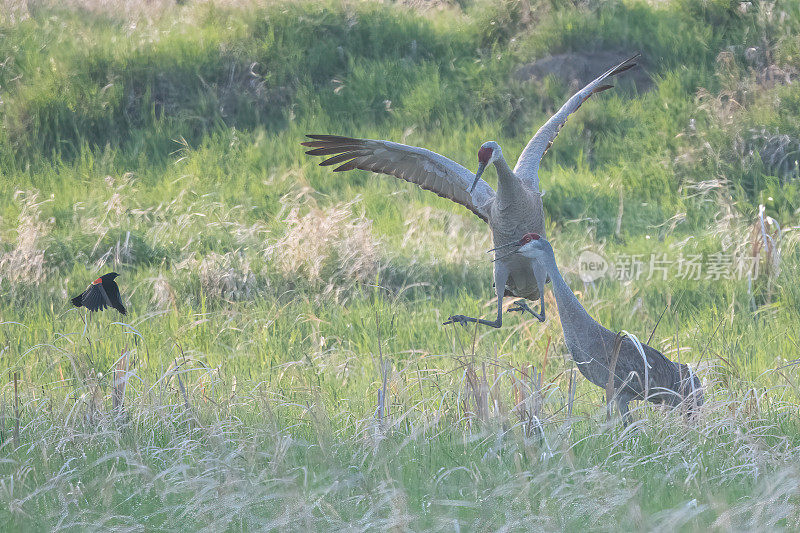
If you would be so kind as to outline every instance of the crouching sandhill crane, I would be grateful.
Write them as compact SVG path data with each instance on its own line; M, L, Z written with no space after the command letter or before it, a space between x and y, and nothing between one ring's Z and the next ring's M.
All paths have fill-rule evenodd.
M593 384L607 388L612 367L614 375L613 390L616 395L616 403L626 426L630 420L628 404L633 399L645 399L653 403L679 406L685 399L692 414L703 401L703 392L699 379L687 365L671 361L657 350L628 336L622 338L618 354L614 357L619 336L597 323L585 310L561 275L557 267L553 250L549 242L535 233L528 233L519 241L503 247L519 246L509 254L525 257L542 265L551 280L566 343L573 360L586 378Z
M545 224L538 174L540 160L568 118L590 96L613 87L604 83L606 79L634 67L639 54L608 70L574 95L539 129L521 154L513 171L505 161L500 146L494 141L485 142L478 151L478 166L476 174L440 154L425 149L382 140L370 140L328 135L308 135L312 140L300 144L313 148L305 153L317 156L333 156L323 161L320 166L339 165L333 172L361 169L391 175L415 184L462 205L489 224L495 247L515 241L530 231L544 236ZM540 313L536 313L521 299L510 311L528 311L543 322L545 318L544 300L541 296L547 275L541 266L519 256L513 255L494 263L494 279L497 297L497 319L492 321L453 314L444 324L476 322L498 328L502 325L502 305L504 295L541 302ZM488 164L494 164L498 178L497 193L481 177Z

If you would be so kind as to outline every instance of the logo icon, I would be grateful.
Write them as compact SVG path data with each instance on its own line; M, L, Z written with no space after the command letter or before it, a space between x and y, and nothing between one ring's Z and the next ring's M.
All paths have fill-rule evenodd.
M582 251L578 258L578 272L580 277L583 282L588 283L592 282L606 275L609 270L609 265L606 259L601 255L593 251L587 249Z

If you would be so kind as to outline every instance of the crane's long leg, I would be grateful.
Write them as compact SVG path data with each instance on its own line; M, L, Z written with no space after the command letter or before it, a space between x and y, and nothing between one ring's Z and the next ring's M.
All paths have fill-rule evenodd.
M632 420L629 410L629 400L620 396L619 395L616 399L617 406L623 420L623 426L626 427L629 425Z
M541 322L545 322L544 284L547 278L546 270L544 268L538 261L533 261L532 267L538 285L540 304L540 313L538 314L531 309L524 301L519 300L515 303L515 307L509 309L509 312L518 311L528 311Z
M500 328L502 324L502 303L506 285L510 272L509 268L499 260L494 263L494 272L495 286L497 297L497 317L495 321L491 321L460 315L453 315L449 317L447 321L442 324L446 325L453 323L457 323L464 325L475 322L496 328Z

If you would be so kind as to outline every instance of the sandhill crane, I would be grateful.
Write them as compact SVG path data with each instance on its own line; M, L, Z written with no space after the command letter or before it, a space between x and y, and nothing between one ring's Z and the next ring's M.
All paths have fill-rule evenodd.
M638 54L605 72L574 95L540 128L524 149L512 172L504 158L500 146L494 141L485 142L478 151L478 166L476 175L457 163L433 151L382 140L370 140L328 135L306 135L314 140L300 143L313 149L306 154L318 156L334 156L322 161L321 166L340 164L333 172L361 169L391 175L415 184L462 205L488 223L492 232L494 247L517 240L527 232L536 232L544 236L545 222L538 175L540 161L569 116L590 96L613 87L604 83L606 79L634 67ZM543 322L545 318L544 301L541 297L546 274L537 263L531 270L530 262L519 256L511 256L494 264L494 279L497 297L497 318L493 321L452 314L445 324L476 322L498 328L502 325L502 305L504 295L541 302L540 313L536 313L521 299L509 311L528 311ZM481 177L487 166L493 163L498 177L497 193Z
M622 340L615 361L614 356L618 336L595 321L585 310L559 272L551 245L547 240L534 233L528 233L521 240L499 248L514 246L520 247L509 254L528 258L542 265L551 280L566 343L573 360L586 378L595 385L607 388L612 367L614 375L613 389L616 394L616 403L626 426L630 420L628 404L632 399L645 399L653 403L677 406L687 399L690 414L703 402L703 392L699 379L687 365L671 361L657 350L627 335Z

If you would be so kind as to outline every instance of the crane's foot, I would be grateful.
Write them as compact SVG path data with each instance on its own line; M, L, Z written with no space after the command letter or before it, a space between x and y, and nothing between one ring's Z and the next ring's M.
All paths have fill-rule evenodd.
M515 306L508 309L508 312L514 312L518 311L523 313L526 311L530 313L535 317L541 322L545 322L545 311L543 305L541 310L541 314L534 312L523 300L518 300L515 304Z
M459 324L466 327L470 323L478 323L496 328L500 328L502 324L500 320L495 321L493 322L481 319L466 316L462 315L451 315L446 322L443 323L443 325L455 324Z

